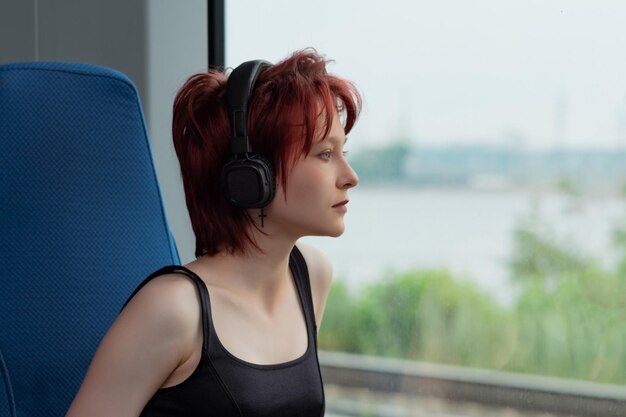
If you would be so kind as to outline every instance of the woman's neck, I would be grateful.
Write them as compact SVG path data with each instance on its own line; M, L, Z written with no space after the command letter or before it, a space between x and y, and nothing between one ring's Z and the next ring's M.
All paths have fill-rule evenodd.
M212 256L204 256L187 265L210 284L221 287L230 292L235 293L243 297L261 297L261 301L270 311L276 303L280 301L283 294L291 288L291 274L289 268L289 256L296 241L282 237L274 237L256 232L254 236L261 251L251 245L244 254L231 254L225 251Z

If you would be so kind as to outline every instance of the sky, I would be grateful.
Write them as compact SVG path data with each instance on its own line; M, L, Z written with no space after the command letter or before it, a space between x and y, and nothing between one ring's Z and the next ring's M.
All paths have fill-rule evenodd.
M275 62L300 49L312 47L333 61L328 67L329 71L355 82L365 98L365 107L358 124L350 136L353 149L403 140L418 146L441 146L457 144L494 144L532 149L573 148L626 148L626 2L619 0L518 0L439 0L435 1L365 0L229 0L226 5L226 65L232 67L249 59L265 59Z

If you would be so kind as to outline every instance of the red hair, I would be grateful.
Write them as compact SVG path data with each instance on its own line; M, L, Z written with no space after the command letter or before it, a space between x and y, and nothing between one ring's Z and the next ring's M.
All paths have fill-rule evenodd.
M232 206L225 198L221 184L221 170L230 155L231 131L226 108L226 92L227 75L223 72L210 70L190 77L181 88L174 101L172 134L175 148L180 164L187 205L196 239L195 257L215 254L222 250L243 253L250 244L258 248L251 234L251 227L256 227L247 210ZM343 117L345 134L349 133L356 121L361 109L361 97L354 84L326 72L327 61L313 49L306 49L295 53L277 64L262 68L256 80L248 108L248 130L252 151L263 155L273 163L278 183L285 188L289 172L301 157L309 152L315 139L321 140L327 136L332 124L333 115L337 110Z

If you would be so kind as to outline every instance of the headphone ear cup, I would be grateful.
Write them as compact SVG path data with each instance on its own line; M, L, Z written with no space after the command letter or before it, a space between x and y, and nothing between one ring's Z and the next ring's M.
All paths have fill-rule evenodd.
M236 207L245 208L260 208L264 207L271 202L275 194L275 175L272 163L266 158L261 155L251 153L239 158L234 157L228 160L223 169L222 174L222 184L227 200Z
M263 167L265 174L266 181L268 189L267 190L267 197L268 198L264 199L263 207L270 203L273 199L275 195L276 187L276 179L273 164L269 159L264 156L259 154L255 154L254 157L259 160L259 165Z

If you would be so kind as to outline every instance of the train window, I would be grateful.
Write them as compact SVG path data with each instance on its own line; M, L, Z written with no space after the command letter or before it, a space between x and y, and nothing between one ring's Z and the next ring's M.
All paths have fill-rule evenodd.
M362 180L351 194L345 234L340 238L305 238L326 251L335 263L335 278L319 337L329 413L337 415L392 415L409 415L407 410L464 415L495 415L506 408L508 415L620 415L626 408L626 359L624 355L626 272L626 60L626 6L617 0L597 4L556 0L505 3L496 0L423 2L354 0L305 2L240 0L226 3L225 58L228 67L256 57L276 62L295 50L312 47L332 60L328 70L356 82L366 100L361 119L349 137L349 159Z

